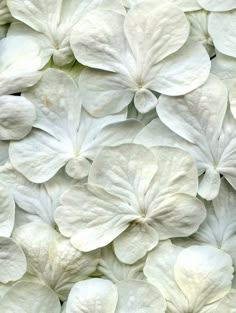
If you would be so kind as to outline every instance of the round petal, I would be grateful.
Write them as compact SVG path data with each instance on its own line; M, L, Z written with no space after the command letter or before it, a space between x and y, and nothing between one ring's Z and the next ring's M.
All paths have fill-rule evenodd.
M157 97L150 91L146 89L141 88L135 93L134 102L136 109L141 113L146 113L150 111L156 107L157 103Z
M78 283L74 285L69 295L68 301L66 307L66 313L82 313L84 312L89 313L101 313L99 312L108 313L115 313L118 297L117 289L113 283L107 280L94 278L94 279L85 280Z
M11 313L57 313L61 313L61 306L58 298L54 292L51 289L44 285L39 283L22 281L17 283L11 287L3 297L1 301L0 308L2 312Z
M210 246L194 246L187 248L180 253L176 261L174 271L176 281L188 300L190 310L199 311L206 305L221 299L230 291L233 277L233 272L232 261L230 256L220 250Z
M195 42L188 40L184 46L175 53L167 57L161 62L152 67L148 75L147 79L147 83L145 87L165 95L172 96L177 96L185 94L195 89L205 83L209 75L211 63L207 52L201 43Z
M10 281L15 281L19 279L25 274L27 265L25 256L21 248L16 242L9 238L4 237L0 237L0 282L4 283L8 283Z
M30 131L36 118L36 114L35 109L32 103L23 97L9 96L0 96L0 140L17 140L22 138L26 136Z
M229 56L236 57L236 52L235 48L236 42L236 30L235 26L236 12L235 10L228 13L229 12L212 13L209 17L209 32L213 40L215 46L217 50L222 53ZM235 7L236 9L236 5L234 2Z

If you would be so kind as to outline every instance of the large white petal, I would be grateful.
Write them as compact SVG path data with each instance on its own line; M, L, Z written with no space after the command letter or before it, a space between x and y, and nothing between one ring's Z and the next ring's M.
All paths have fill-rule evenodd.
M25 274L27 265L25 256L21 248L15 241L10 238L4 237L0 237L0 282L4 283L8 283L10 281L15 281L19 279Z
M187 39L189 32L189 24L182 11L178 7L173 5L168 1L155 0L157 1L145 1L141 2L132 8L127 14L124 26L125 33L137 63L137 78L141 83L145 83L146 77L152 67L162 60L182 47Z
M61 306L58 298L52 290L46 286L40 283L22 281L17 283L11 287L3 297L0 304L0 308L2 312L9 313L55 313L61 313Z
M91 168L89 176L89 182L103 186L107 190L121 197L126 201L127 201L133 206L134 210L142 209L144 204L144 196L154 175L155 175L157 168L157 162L154 155L149 150L143 146L134 144L125 144L115 147L106 147L98 154Z
M173 193L186 193L194 196L197 194L198 186L198 180L196 164L190 154L178 148L170 147L154 147L150 149L156 157L158 168L157 172L153 179L151 183L145 199L146 199L147 203L152 201L152 198L164 196Z
M95 185L86 185L82 187L76 186L65 192L61 199L62 204L55 212L55 219L62 234L67 237L71 237L72 244L78 249L85 252L93 250L97 248L105 246L109 243L126 229L131 221L135 219L135 213L129 205L125 203L119 198L100 187Z
M186 237L196 232L200 225L206 217L206 211L204 205L201 201L194 197L187 194L181 193L177 193L173 194L168 194L163 197L157 198L159 197L154 198L148 209L146 217L150 220L150 223L154 229L158 232L160 240L162 240L177 237Z
M10 237L8 236L10 236L14 226L15 216L15 203L11 193L10 192L3 184L0 184L0 236Z
M229 56L236 57L235 44L236 46L236 34L235 25L236 13L234 9L233 11L229 12L212 13L209 17L209 32L213 40L215 46L217 50L218 50L222 53ZM234 3L235 8L236 8L236 4ZM230 25L231 27L228 26Z
M44 72L39 82L34 86L22 94L33 103L36 108L37 118L34 126L46 132L59 139L69 138L75 141L76 133L79 124L80 118L81 104L78 90L72 78L64 72L59 70L50 68Z
M209 75L211 63L207 52L201 43L195 42L188 40L184 46L175 53L170 55L160 62L153 66L148 74L147 79L147 83L145 87L163 94L170 96L177 96L185 94L195 89L205 83Z
M158 289L148 282L135 280L130 280L126 281L122 281L117 284L118 294L119 295L117 304L116 313L127 313L125 312L134 313L140 312L151 313L164 313L166 310L166 304L164 299L160 293Z
M101 129L91 141L84 145L82 150L82 154L91 160L93 160L98 153L103 147L108 146L114 146L126 143L131 143L134 139L137 134L143 127L142 123L134 119L129 119L127 120L118 122L107 125Z
M89 313L101 313L99 312L108 313L115 313L116 305L117 305L118 295L117 290L114 284L108 280L94 278L94 279L85 280L74 285L70 293L66 307L66 313L82 313L84 312Z
M0 140L17 140L22 138L26 136L30 131L36 118L35 108L32 103L23 97L9 96L0 96Z
M150 283L151 283L157 287L167 302L168 307L168 311L172 313L176 313L183 312L187 304L186 299L177 284L175 280L174 273L174 266L177 258L182 249L182 248L173 245L169 242L162 242L158 248L149 253L146 261L144 269L144 273Z
M72 143L70 142L62 142L58 140L50 135L42 131L34 130L27 137L22 140L18 142L11 142L9 150L10 159L14 167L20 172L28 179L33 182L37 183L41 183L46 181L53 177L57 173L59 169L63 167L69 159L73 157L74 153Z
M116 255L121 262L128 264L132 264L136 262L146 255L146 253L153 249L157 244L159 240L159 236L157 231L152 227L147 224L139 224L135 222L129 226L126 230L115 239L113 243L114 245L114 250Z
M22 36L22 34L31 40L31 42L35 42L40 48L40 55L42 62L43 65L46 65L51 57L53 48L51 43L49 39L42 33L38 33L40 32L36 31L25 24L20 22L15 22L10 25L10 26L7 33L7 37L12 36Z
M71 34L71 46L77 60L83 64L91 67L115 72L128 74L128 68L134 66L134 61L125 36L123 28L124 16L109 10L96 9L84 16L74 28Z
M41 58L40 53L40 48L37 43L32 41L29 37L21 35L23 36L11 36L4 38L0 41L0 73L0 95L8 94L22 91L24 88L29 87L35 84L40 78L42 74L38 70L44 65Z
M101 70L86 68L81 74L79 80L80 92L83 104L86 110L91 114L96 117L108 115L108 114L120 112L123 108L127 107L132 100L134 96L134 91L136 87L129 77L121 74L116 73L106 72Z
M216 248L208 246L192 246L182 251L177 258L174 269L175 277L176 281L188 300L189 304L189 311L199 311L206 305L221 299L230 291L233 275L232 260L228 255Z

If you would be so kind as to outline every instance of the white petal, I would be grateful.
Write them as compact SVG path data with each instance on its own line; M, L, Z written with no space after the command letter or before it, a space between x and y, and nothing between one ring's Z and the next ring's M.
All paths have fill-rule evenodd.
M16 242L9 238L5 237L0 237L0 282L4 283L8 283L10 281L15 281L19 279L25 274L27 265L25 256L21 248Z
M106 147L98 154L91 168L89 179L89 183L99 184L109 191L115 194L131 204L135 209L140 206L144 199L144 196L157 169L157 163L153 154L147 149L141 145L129 144L125 144L115 147Z
M152 220L151 224L157 231L161 240L177 237L187 237L196 232L200 225L206 217L206 211L203 203L199 200L194 197L187 194L175 193L177 194L170 194L163 197L155 197L148 210L147 216Z
M66 191L61 199L62 206L56 209L55 214L55 219L62 234L67 237L71 237L72 244L78 249L82 251L90 251L108 244L128 227L129 222L134 219L134 214L131 208L120 199L114 195L107 192L99 186L85 185L82 187L76 186Z
M88 176L91 164L90 163L86 158L79 156L80 157L72 158L66 165L65 172L71 177L75 179L81 179Z
M226 80L234 80L234 79L236 76L236 58L224 55L219 52L217 52L216 56L213 60L212 58L212 63L211 72L216 75L223 80L225 80L225 82L227 82Z
M112 73L99 70L86 68L81 74L79 80L80 91L83 105L88 112L92 115L96 117L104 116L113 113L119 112L127 106L132 101L134 94L134 90L131 88L133 84L127 76L120 74L116 73Z
M218 195L220 187L220 174L213 168L211 168L209 167L204 174L204 175L201 181L200 181L198 193L201 197L207 200L211 200L215 198Z
M57 139L44 132L37 130L33 130L29 136L18 142L11 142L9 152L10 158L13 165L16 169L20 172L28 179L33 182L37 183L41 183L46 181L53 177L57 173L60 168L64 166L69 159L73 156L73 148L71 143L63 142L58 141Z
M236 4L234 0L224 0L226 1L217 0L211 1L213 0L197 0L197 1L205 10L212 11L226 11L231 10L236 8Z
M156 286L167 301L168 307L169 312L182 312L187 303L186 299L177 284L175 280L174 273L174 266L177 258L182 249L182 248L173 245L169 242L162 242L158 247L158 248L149 253L146 262L144 269L144 273L147 278L149 282Z
M156 157L158 168L157 172L149 188L146 198L147 202L150 202L152 196L157 197L173 193L187 193L195 197L198 189L198 181L196 165L193 159L190 154L178 148L168 147L154 147L150 149Z
M151 250L157 245L159 238L158 232L153 228L147 224L137 224L133 223L124 232L115 239L113 243L114 245L114 250L116 255L121 262L128 264L132 264L136 262L146 255L147 252Z
M209 75L211 63L208 54L203 46L199 43L188 40L186 44L174 54L169 56L152 68L149 73L147 79L148 83L145 87L163 94L171 96L176 96L185 94L195 89L205 83Z
M50 0L44 1L39 4L37 0L33 0L29 2L24 0L23 4L20 0L9 0L8 5L12 15L17 19L23 22L28 25L32 28L40 32L44 32L48 29L49 25L59 22L60 12L62 0Z
M236 117L236 82L230 89L229 94L229 98L230 108L232 113L235 119Z
M127 313L125 312L134 313L140 312L151 313L164 313L166 310L166 304L164 299L161 295L157 288L147 282L143 281L133 280L123 281L118 283L117 286L119 296L116 311L116 313Z
M0 58L5 61L0 63L0 95L8 94L23 91L21 90L25 88L34 85L40 78L42 74L38 71L43 65L40 55L40 47L27 36L8 36L10 37L3 38L0 42Z
M229 291L231 287L231 283L233 276L232 260L227 254L213 247L207 246L194 246L187 248L180 253L176 261L174 270L175 274L175 278L179 286L189 301L189 306L190 310L200 311L205 305L213 303L215 301L222 299Z
M164 96L160 97L159 104L157 109L160 119L173 131L188 141L194 144L202 147L203 151L209 154L209 150L215 141L218 140L223 122L225 113L227 108L227 90L224 84L215 76L211 75L206 84L192 92L182 97L172 98ZM210 154L208 158L212 158Z
M36 108L37 118L34 126L50 134L56 138L65 140L68 138L75 141L76 131L79 126L81 105L78 90L72 78L64 72L59 70L50 68L44 72L39 82L34 86L26 91L23 95L34 104Z
M157 98L151 91L141 88L143 89L140 89L135 93L134 102L136 109L141 113L146 113L155 108L157 104Z
M118 294L115 285L111 282L107 280L99 279L95 278L93 279L85 280L74 285L69 296L66 308L66 313L84 313L82 312L91 313L101 313L99 312L108 313L115 313L116 306L118 298Z
M10 313L39 313L37 312L44 313L61 313L61 306L58 298L52 290L46 286L40 283L21 281L23 282L19 282L12 286L4 296L1 302L0 307L2 312Z
M234 11L230 11L232 12L227 13L229 12L212 13L209 18L209 32L213 40L215 46L217 50L222 53L229 56L236 57L236 53L235 48L236 41L235 37L236 35L235 24L236 12ZM236 8L236 4L234 3L235 8ZM230 28L229 25L233 25Z
M141 2L132 8L127 14L124 25L125 33L137 63L138 73L141 79L145 79L151 68L168 56L181 48L187 39L189 31L189 25L182 11L177 7L172 5L169 1L165 2L159 0L157 1L145 1Z
M0 140L17 140L22 138L26 136L30 131L36 118L35 108L32 103L23 97L9 96L0 96Z
M121 73L128 73L125 64L128 66L133 64L133 58L128 46L128 44L123 31L124 16L108 10L97 9L85 15L73 29L71 36L71 46L77 60L83 64L95 68Z
M124 121L113 123L107 125L97 132L95 138L86 144L84 145L82 154L89 158L92 161L98 153L103 147L108 146L114 146L126 143L130 143L133 142L134 138L137 134L143 127L143 124L138 121L134 119L129 119Z
M8 236L10 236L14 226L15 216L15 203L13 198L10 192L4 185L0 184L0 236L10 237Z

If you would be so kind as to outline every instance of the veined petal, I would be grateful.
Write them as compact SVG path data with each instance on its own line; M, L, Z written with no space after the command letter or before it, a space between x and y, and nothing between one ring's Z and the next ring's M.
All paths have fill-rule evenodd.
M131 208L119 198L113 194L109 193L99 186L87 184L82 187L76 186L65 192L61 200L62 205L55 210L55 219L62 234L67 237L70 237L73 245L78 249L85 252L93 250L108 244L126 229L131 221L135 219L135 215Z
M59 169L63 167L70 158L72 158L74 153L72 145L70 142L61 142L47 133L37 130L35 130L30 133L30 135L19 142L11 142L9 152L10 158L13 165L16 169L20 172L28 179L33 182L37 183L41 183L46 181L53 177L57 173Z

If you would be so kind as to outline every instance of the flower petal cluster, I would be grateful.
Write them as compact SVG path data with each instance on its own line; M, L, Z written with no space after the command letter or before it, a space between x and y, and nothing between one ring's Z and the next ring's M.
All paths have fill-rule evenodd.
M236 313L236 0L0 0L0 313Z

